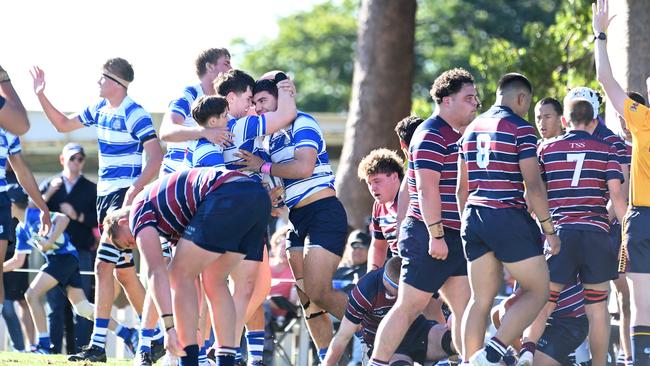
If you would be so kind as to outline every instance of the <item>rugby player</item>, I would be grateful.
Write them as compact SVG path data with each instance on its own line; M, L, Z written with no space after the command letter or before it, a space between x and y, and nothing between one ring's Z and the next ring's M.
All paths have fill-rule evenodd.
M136 244L147 264L149 287L152 291L156 306L165 323L167 348L174 354L181 357L181 366L198 366L200 345L204 338L197 335L198 319L198 301L195 282L201 273L212 312L215 335L219 342L217 356L219 365L234 365L236 340L242 332L236 328L236 307L227 285L227 277L247 254L262 252L263 238L271 207L269 196L260 183L242 173L214 168L197 168L164 175L150 185L136 198L131 206L111 213L104 222L109 236L119 248L134 248ZM168 270L163 255L160 236L176 244L176 250Z
M319 358L323 360L332 337L333 331L330 318L325 316L328 312L339 319L343 317L347 301L346 294L332 287L332 277L339 263L345 246L347 233L347 218L344 208L334 193L334 175L331 168L322 131L317 121L307 113L299 112L289 125L271 135L268 143L271 162L266 162L248 151L240 150L239 157L245 161L246 169L282 178L291 227L288 236L287 244L289 261L311 336L319 351ZM259 113L267 113L280 109L280 96L274 81L279 73L271 72L264 75L274 80L262 79L257 81L254 90L255 109Z
M467 264L464 257L460 237L460 220L455 196L456 186L458 143L461 132L473 119L480 104L472 75L464 69L455 68L444 72L434 81L430 93L436 104L436 112L418 127L413 135L409 149L409 160L407 178L410 199L407 217L401 224L398 247L402 265L397 302L380 325L376 339L371 361L371 365L384 365L388 363L406 333L408 328L430 302L432 295L438 291L451 310L453 318L452 334L455 348L461 350L461 319L470 295L467 273Z
M458 204L462 214L462 236L465 253L468 260L472 297L463 318L463 354L473 365L497 365L505 353L507 344L511 344L534 319L548 298L549 292L548 268L542 253L539 229L528 212L524 198L524 183L533 212L539 219L549 244L548 250L552 254L559 253L560 245L549 211L545 186L541 178L536 157L536 137L534 129L524 118L528 112L532 97L532 86L525 76L515 73L508 73L499 80L495 104L470 124L459 143L461 149L459 163ZM503 277L503 266L516 279L523 293L520 299L510 307L496 335L483 346L488 316Z
M584 288L585 309L590 327L590 347L594 364L606 364L610 328L607 304L609 281L617 278L617 256L612 249L609 237L609 224L607 206L608 197L611 198L617 218L622 219L626 210L626 201L621 187L623 178L616 147L593 135L599 122L594 115L592 104L586 99L568 95L565 103L563 120L568 122L570 130L562 136L545 142L540 146L538 154L542 175L547 184L550 210L558 231L559 238L564 243L563 250L547 259L550 273L550 299L535 321L540 327L556 306L560 291L567 285L574 283L577 275ZM532 365L532 352L524 352L519 364ZM528 335L523 348L527 350L527 342L532 342L531 351L538 337ZM527 363L520 362L526 357L531 361Z
M102 68L101 76L98 82L100 100L95 104L89 106L79 113L68 117L57 109L45 95L45 74L38 66L31 70L36 95L47 117L59 132L69 132L85 127L95 126L97 132L99 151L99 178L97 188L97 209L100 228L104 218L108 212L130 204L137 193L158 174L163 154L154 129L151 117L143 108L128 96L128 86L134 79L133 67L123 58L113 58L106 61ZM113 272L124 289L130 302L137 314L142 314L145 291L135 272L131 249L121 250L113 245L103 232L95 264L96 279L95 296L95 324L90 345L77 354L69 357L70 361L92 361L105 359L105 342L111 307L114 297Z
M360 180L365 181L371 194L374 199L370 229L372 233L372 239L368 256L368 272L383 267L389 249L392 257L398 255L396 229L398 195L401 183L404 176L403 161L395 152L387 149L375 149L362 159L358 168L358 176Z
M395 303L397 296L401 262L400 257L391 257L383 267L370 272L359 281L350 293L345 315L336 334L332 340L322 365L336 366L347 345L360 327L364 344L369 348L368 353L371 353L377 329L387 313ZM424 316L420 314L410 327L395 353L391 358L390 365L412 365L414 361L422 364L433 362L456 354L451 341L451 332L446 325L427 320Z
M199 80L199 84L189 86L184 89L181 97L171 101L162 121L160 129L160 138L167 143L167 151L163 160L161 172L168 173L187 168L184 164L185 151L195 140L204 139L216 144L225 144L231 141L231 135L226 126L218 128L199 124L193 117L191 111L193 103L203 95L215 95L213 84L218 75L232 69L230 52L224 48L211 48L201 52L195 62L196 73Z
M32 281L25 295L35 327L38 333L38 338L34 352L44 354L51 354L53 346L50 341L45 310L45 296L48 291L58 286L65 292L76 314L92 321L94 305L89 303L82 288L79 266L78 253L65 230L70 220L67 216L60 213L50 213L50 217L53 224L51 231L45 236L38 236L41 225L39 221L40 210L34 207L28 207L28 197L20 186L14 185L8 192L12 202L12 216L18 219L19 223L16 229L16 249L13 257L5 261L4 271L11 271L23 266L27 255L31 253L33 247L38 249L45 258L46 262ZM113 330L124 342L133 354L138 332L111 319L109 323L109 329Z

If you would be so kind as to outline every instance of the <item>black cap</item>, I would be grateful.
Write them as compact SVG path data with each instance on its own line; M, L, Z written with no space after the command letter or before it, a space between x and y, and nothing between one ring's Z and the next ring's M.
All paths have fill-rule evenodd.
M360 230L354 230L348 237L348 244L353 248L358 248L360 247L365 248L369 248L371 240L370 236L366 233Z

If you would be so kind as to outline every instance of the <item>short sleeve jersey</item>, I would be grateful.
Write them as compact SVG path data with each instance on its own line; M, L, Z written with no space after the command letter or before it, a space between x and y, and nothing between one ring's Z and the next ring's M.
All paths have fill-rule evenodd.
M245 116L239 119L231 118L228 122L227 126L234 136L232 145L223 149L223 158L227 169L232 170L239 169L243 167L240 163L244 160L234 155L241 149L255 154L261 147L261 141L266 133L266 119L264 115L254 115L250 116ZM261 174L247 171L246 174L260 182L261 180Z
M182 95L178 98L171 101L168 107L168 112L180 115L184 119L183 126L192 127L198 126L191 114L191 109L193 104L200 96L204 95L202 87L198 84L184 88ZM167 150L163 159L161 171L166 174L179 170L187 169L184 163L186 149L194 143L194 141L186 141L182 142L167 142Z
M106 99L102 99L99 103L88 107L79 114L80 121L87 127L96 126L99 149L99 164L97 191L98 196L103 196L123 188L128 188L142 174L142 156L145 142L156 137L151 116L138 104L133 101L130 97L126 96L118 108L111 108L108 104Z
M414 133L409 148L409 155L407 177L409 200L408 216L412 217L418 220L423 220L420 208L420 203L417 190L416 171L422 169L428 169L440 173L439 187L441 202L442 223L446 228L460 230L460 220L456 198L458 147L458 141L461 136L459 132L455 130L440 116L433 116L419 125ZM421 184L428 184L426 181Z
M190 143L187 148L185 154L185 159L184 161L185 169L189 168L208 167L225 167L223 155L223 148L219 145L215 144L204 138L201 138Z
M396 226L397 216L397 196L394 201L383 204L375 201L373 204L373 208L370 229L374 238L380 240L386 240L392 253L396 255L398 251L397 246Z
M379 324L393 306L397 298L388 298L383 282L384 269L380 268L370 272L361 278L355 287L353 288L348 297L348 303L345 313L345 317L353 323L362 325L362 335L364 342L369 345L373 344Z
M30 254L32 248L38 248L36 242L37 244L38 233L40 229L40 210L36 208L26 208L24 221L17 226L16 231L16 252ZM70 254L75 256L79 256L76 249L70 240L68 234L65 232L55 240L55 243L58 247L58 249L53 249L43 253L46 257L52 255ZM54 222L55 213L51 213L50 219Z
M630 170L630 204L634 206L639 206L650 207L650 191L648 188L650 184L650 111L647 107L628 98L624 104L624 117L628 127L633 137L632 156Z
M20 141L20 139L16 136L3 129L0 129L0 192L3 192L7 190L6 172L7 161L9 156L20 153L22 151Z
M554 221L559 228L609 232L609 223L606 205L608 200L608 193L607 182L613 179L623 180L619 156L615 146L584 131L575 130L545 142L540 146L538 157L542 176L547 184L549 208Z
M269 141L270 158L273 163L286 163L294 160L295 150L303 148L315 149L317 157L312 175L304 179L296 179L282 178L285 189L286 198L285 202L290 209L303 199L326 188L334 189L334 174L331 168L323 134L319 124L313 116L302 112L298 112L297 118L286 128L272 134Z
M592 134L595 137L603 140L613 145L616 149L617 159L621 165L630 165L630 159L627 153L626 145L623 139L610 130L603 122L599 122L596 128Z
M173 242L179 239L200 205L209 193L217 190L219 186L229 179L236 176L246 176L242 173L214 168L194 168L164 175L149 185L140 193L136 197L131 207L130 220L131 231L135 237L144 227L151 226L157 229L160 235Z
M461 158L465 161L468 174L468 184L469 194L466 205L493 208L525 208L523 177L519 167L519 160L536 157L536 140L535 129L526 121L517 115L508 107L495 105L475 119L467 128L460 142L461 150Z

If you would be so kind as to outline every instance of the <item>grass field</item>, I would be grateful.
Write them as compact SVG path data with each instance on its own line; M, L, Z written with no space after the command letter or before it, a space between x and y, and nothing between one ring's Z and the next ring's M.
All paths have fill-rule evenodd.
M79 366L96 365L119 366L127 366L131 365L131 360L118 360L109 358L107 363L103 364L93 364L88 362L84 363L78 362L67 362L67 355L41 355L28 353L8 352L0 352L0 365L13 366L17 366L48 365L52 366L65 365L75 365Z

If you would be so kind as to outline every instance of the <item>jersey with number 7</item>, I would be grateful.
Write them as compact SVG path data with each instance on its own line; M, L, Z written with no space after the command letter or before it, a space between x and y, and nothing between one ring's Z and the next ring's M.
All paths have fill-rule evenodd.
M547 141L539 147L538 157L542 176L547 184L548 191L549 207L557 227L609 232L609 226L606 206L608 199L607 182L615 178L623 182L623 177L615 146L592 135L585 131L574 130L556 138Z

